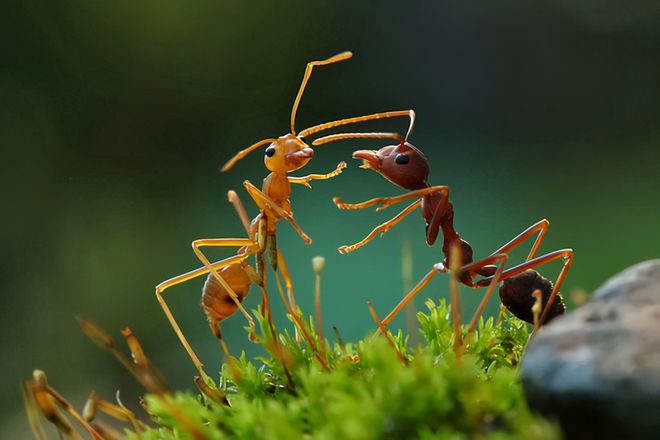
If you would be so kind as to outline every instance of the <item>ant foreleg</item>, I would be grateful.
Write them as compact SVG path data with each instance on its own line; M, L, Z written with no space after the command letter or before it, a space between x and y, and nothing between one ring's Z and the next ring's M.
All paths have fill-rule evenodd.
M247 179L243 184L245 188L257 206L267 211L271 211L280 217L287 220L291 224L295 231L299 234L306 244L311 244L312 241L310 237L305 234L295 220L291 212L288 212L279 207L276 203L250 182Z
M385 197L379 197L355 204L348 204L338 197L334 197L333 201L339 209L353 210L354 209L362 209L376 205L381 205L375 211L379 211L393 205L410 199L419 197L419 199L409 206L396 216L390 220L378 226L362 240L350 246L342 246L338 249L340 253L345 254L352 252L368 243L379 233L383 234L389 230L411 212L421 205L424 196L436 193L442 193L442 198L438 206L426 231L432 231L434 226L436 231L441 216L440 212L444 212L447 203L449 191L449 187L443 185L439 185L409 192L399 196L383 198Z
M355 204L349 204L344 202L342 198L338 197L333 197L333 202L339 209L348 210L354 210L367 208L376 205L381 205L375 211L380 211L392 205L406 201L410 199L424 196L439 192L445 192L448 196L449 187L443 185L439 185L412 191L398 196L390 197L379 197Z
M363 239L352 245L344 245L339 247L338 250L341 254L347 254L365 245L379 234L383 235L402 220L409 214L420 206L422 201L421 199L414 202L394 217L386 222L383 223L375 228Z
M384 198L380 205L376 210L377 212L385 209L392 205L406 201L412 198L418 197L422 197L436 193L444 193L444 199L447 199L449 194L449 187L444 185L438 185L425 188L419 190L415 190L405 194L399 196Z
M288 176L288 182L296 184L301 184L311 188L309 181L316 180L326 180L334 177L340 174L347 166L346 162L342 161L337 165L336 169L326 174L310 174L306 176L300 177Z

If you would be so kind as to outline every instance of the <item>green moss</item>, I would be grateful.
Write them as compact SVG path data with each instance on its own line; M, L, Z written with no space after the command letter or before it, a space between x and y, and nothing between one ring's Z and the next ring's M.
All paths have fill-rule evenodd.
M507 315L496 326L493 319L481 320L460 360L453 352L453 335L447 306L443 301L438 305L427 301L428 313L417 313L425 343L417 347L408 348L402 332L394 336L395 343L408 357L409 363L405 365L384 337L371 336L355 344L335 345L326 353L328 368L324 369L308 345L298 343L288 331L278 334L281 358L266 357L254 362L242 356L230 365L224 364L218 387L226 394L230 407L201 396L184 391L166 397L146 396L146 407L159 427L139 433L129 433L130 439L192 439L199 438L292 439L303 438L326 439L432 438L455 439L492 438L558 438L557 430L548 422L532 414L525 403L516 368L528 338L528 329L525 323ZM260 320L264 346L272 348L271 332L265 322ZM313 345L319 345L310 320L309 332L313 335Z

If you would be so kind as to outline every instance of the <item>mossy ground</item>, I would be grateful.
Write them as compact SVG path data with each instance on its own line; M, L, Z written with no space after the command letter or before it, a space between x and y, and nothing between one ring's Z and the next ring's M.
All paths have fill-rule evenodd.
M448 308L443 300L437 305L429 300L426 304L428 311L417 314L424 342L416 347L407 347L407 336L400 332L392 338L409 362L405 365L385 337L374 335L356 343L336 342L326 350L322 350L311 319L305 324L313 339L311 343L300 343L287 329L273 333L265 320L260 319L261 341L272 355L249 361L244 355L223 366L217 385L228 403L188 391L159 396L147 395L145 405L156 426L145 431L128 433L129 439L213 439L236 438L292 439L301 438L327 439L432 438L470 439L479 438L558 438L558 432L551 423L531 413L525 402L517 371L517 367L529 336L528 324L506 314L496 324L492 318L481 321L462 354L458 357L454 352L454 338ZM327 369L319 361L319 356L326 360Z

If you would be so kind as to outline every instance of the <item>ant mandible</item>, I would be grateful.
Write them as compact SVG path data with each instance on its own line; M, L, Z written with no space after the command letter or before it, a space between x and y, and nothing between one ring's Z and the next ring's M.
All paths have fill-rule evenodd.
M452 205L449 201L449 186L431 186L428 181L430 168L427 160L421 151L408 142L414 123L414 111L411 116L409 129L405 137L399 136L400 144L383 147L378 150L357 150L351 157L363 160L362 168L374 170L391 182L410 192L394 197L379 197L355 204L345 203L340 197L334 197L333 201L339 209L349 210L366 208L379 205L375 210L379 211L398 203L414 199L412 203L390 220L376 227L362 240L352 245L339 247L339 253L346 254L352 252L366 244L379 234L383 234L420 206L426 223L426 243L433 246L441 229L443 236L443 247L444 261L434 264L431 270L400 302L381 322L385 326L424 288L437 273L453 271L453 275L460 283L473 288L488 287L468 327L468 333L473 331L497 283L504 281L499 292L503 305L518 317L533 324L537 327L563 313L565 309L559 290L573 259L573 249L561 249L537 257L536 255L549 226L548 220L544 219L532 225L507 243L482 260L473 261L473 249L455 230L453 224L454 213ZM505 270L509 251L536 235L535 240L525 262ZM563 266L554 284L532 269L557 259L564 259ZM344 139L365 137L360 133L342 133L318 138L313 145ZM532 311L537 289L542 293L542 311L535 321Z
M202 306L213 334L222 342L219 323L239 310L248 321L252 336L255 325L252 318L242 305L252 283L259 285L262 291L264 314L269 309L265 281L265 269L264 254L268 252L271 266L275 271L279 266L287 288L289 304L285 304L291 311L295 306L290 275L283 257L276 244L276 222L283 219L289 222L307 245L313 241L303 231L294 219L289 197L292 183L311 187L309 182L313 180L323 180L338 176L347 165L342 161L336 169L326 174L311 174L300 178L287 175L305 166L313 158L314 151L305 141L305 137L337 126L384 118L409 116L409 111L397 111L378 113L333 121L321 124L296 132L295 126L296 114L304 91L314 67L340 62L350 58L353 53L346 51L324 60L308 63L290 115L290 132L278 138L268 138L260 141L239 152L222 167L222 171L228 171L241 159L266 144L264 152L264 163L270 173L264 180L261 190L247 180L242 184L260 211L257 216L250 220L237 194L232 190L227 194L246 230L249 238L211 238L192 241L193 251L204 266L162 282L156 288L156 296L172 327L197 368L204 378L203 365L188 342L163 297L163 292L170 287L200 276L208 274L203 290ZM202 251L203 247L239 247L236 255L212 263ZM256 270L245 261L251 255L256 255ZM377 132L368 136L379 137Z

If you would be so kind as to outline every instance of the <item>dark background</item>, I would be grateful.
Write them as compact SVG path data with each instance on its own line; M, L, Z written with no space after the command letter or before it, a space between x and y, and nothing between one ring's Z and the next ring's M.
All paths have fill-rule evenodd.
M86 315L114 332L129 324L175 387L190 387L194 370L155 300L152 288L162 280L198 266L189 244L196 237L244 237L242 226L226 201L226 190L238 189L252 216L256 214L240 185L245 178L259 185L266 172L256 151L224 175L218 167L238 150L258 140L287 133L289 114L306 62L351 49L355 55L350 61L315 70L298 115L298 128L329 120L385 110L415 108L419 119L412 141L430 158L432 183L451 186L458 230L474 246L477 258L485 255L544 216L553 222L542 251L573 246L577 256L562 291L593 290L606 278L633 263L658 256L660 132L660 5L654 1L571 1L371 2L288 3L199 1L61 2L30 0L3 6L1 27L0 114L2 213L0 260L1 423L0 438L24 438L27 434L17 384L37 367L45 369L53 385L80 407L91 388L112 400L117 388L132 405L139 388L111 356L98 350L79 332L73 316ZM427 248L419 215L415 213L381 239L347 257L337 254L336 246L360 240L372 227L398 212L338 212L330 200L334 194L353 201L403 192L372 172L361 170L350 160L348 169L337 179L293 188L291 204L301 226L315 241L307 247L285 222L279 226L279 243L288 258L301 306L311 312L313 293L312 255L327 256L322 292L325 324L337 324L347 339L356 339L374 328L364 303L371 298L383 316L402 294L401 249L406 238L412 243L415 281L442 259L439 246ZM176 316L211 372L222 358L198 308L201 280L171 290L167 295ZM358 148L378 148L383 142L350 141L317 147L315 159L300 173L327 172ZM222 326L233 351L254 350L241 329L245 322L237 315ZM420 297L447 297L448 277L439 275ZM361 130L406 130L403 119L359 126ZM479 292L462 290L464 305L469 312L479 299ZM251 309L260 302L256 289L246 302ZM543 268L543 274L554 277L560 265Z

